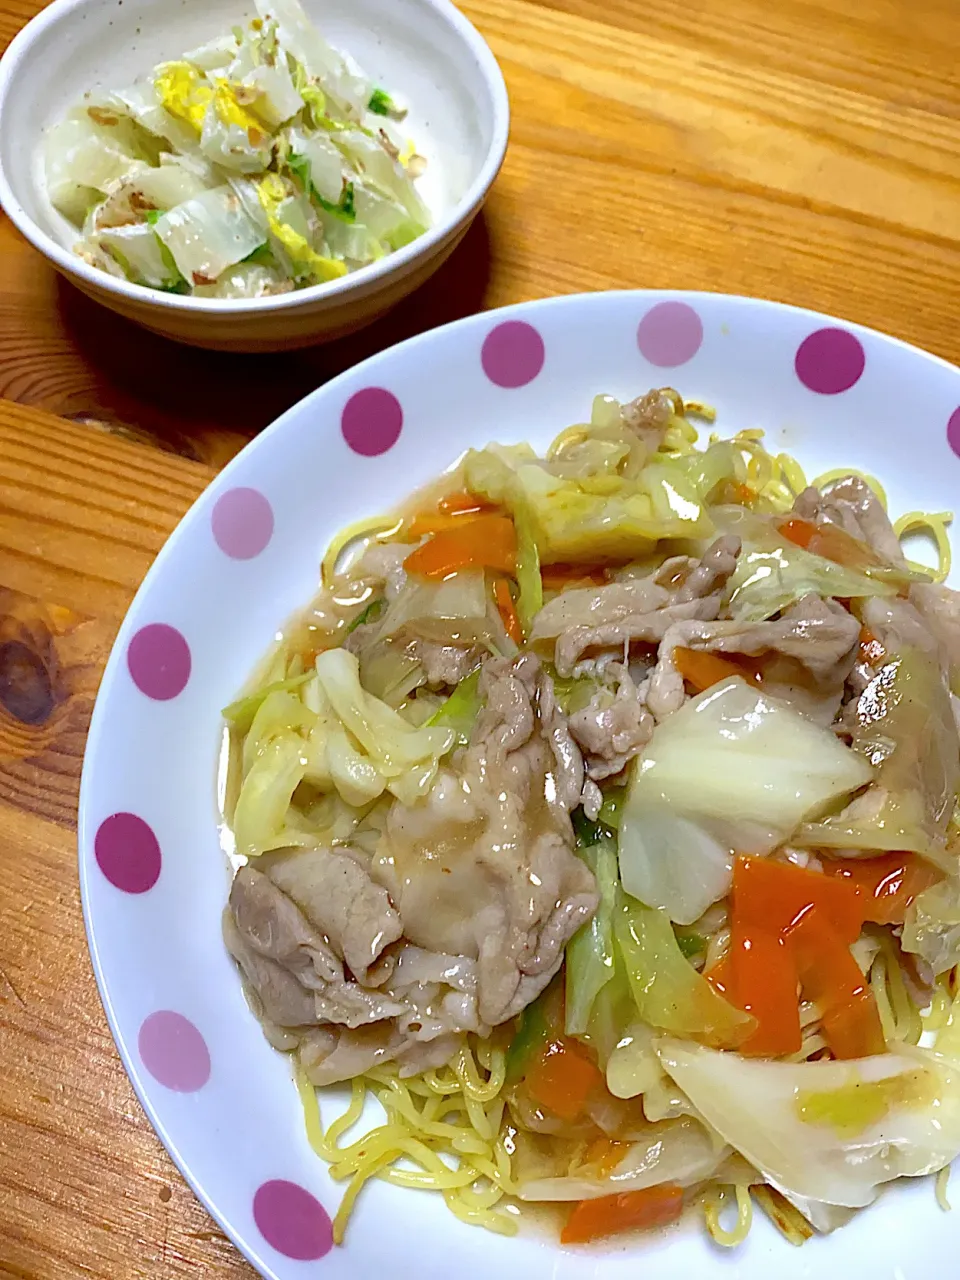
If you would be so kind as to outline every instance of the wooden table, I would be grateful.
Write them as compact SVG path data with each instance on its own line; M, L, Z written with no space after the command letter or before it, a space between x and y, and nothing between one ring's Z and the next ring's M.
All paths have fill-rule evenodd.
M253 1276L181 1181L137 1105L110 1040L86 955L75 868L75 808L85 734L102 666L125 608L164 539L215 471L280 411L337 371L403 337L478 309L556 293L630 286L702 288L782 299L873 325L960 362L960 6L948 0L471 0L465 10L488 38L505 71L515 113L509 157L483 218L433 284L377 327L328 348L277 357L236 358L181 349L126 325L65 286L0 215L0 1275L34 1280ZM33 0L0 0L0 48L38 7Z

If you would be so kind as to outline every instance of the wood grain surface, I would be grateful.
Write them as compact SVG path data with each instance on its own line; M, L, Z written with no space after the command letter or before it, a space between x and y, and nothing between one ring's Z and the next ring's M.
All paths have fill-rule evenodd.
M960 362L960 5L946 0L470 0L462 7L489 40L505 71L513 107L511 149L484 216L432 284L368 332L315 351L254 359L190 351L136 330L65 286L0 217L0 1275L40 1280L253 1276L181 1181L138 1107L110 1040L86 955L75 868L75 809L85 734L102 666L124 611L156 552L196 494L249 437L319 382L402 337L479 309L550 294L631 286L701 288L781 299L873 325ZM0 0L0 48L38 7L33 0Z

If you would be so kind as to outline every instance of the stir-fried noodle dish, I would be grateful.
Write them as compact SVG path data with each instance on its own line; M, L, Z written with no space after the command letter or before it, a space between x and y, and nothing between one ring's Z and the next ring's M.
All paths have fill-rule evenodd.
M948 513L890 516L878 481L839 469L809 483L795 459L767 451L758 430L697 443L713 412L662 388L626 404L598 395L589 422L564 429L541 458L528 444L474 450L401 511L345 529L325 555L320 593L286 631L241 698L227 709L220 795L236 868L223 933L268 1042L290 1057L311 1143L344 1186L335 1239L369 1178L438 1192L462 1221L510 1235L530 1204L553 1204L565 1245L667 1224L695 1205L717 1242L740 1243L758 1206L793 1244L840 1226L895 1179L932 1174L943 1206L948 1164L960 1151L960 862L956 806L960 763L954 689L960 689L960 595L942 585L949 570ZM908 560L900 539L919 529L938 547L938 569Z

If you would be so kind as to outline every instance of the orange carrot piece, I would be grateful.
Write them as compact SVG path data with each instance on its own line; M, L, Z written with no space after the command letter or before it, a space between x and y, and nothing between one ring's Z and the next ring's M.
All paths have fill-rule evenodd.
M604 1077L597 1067L573 1041L564 1039L551 1041L526 1077L526 1086L532 1100L537 1104L563 1120L572 1121L580 1115L589 1096L594 1089L604 1084Z
M683 677L697 692L701 692L727 678L734 675L739 676L752 683L760 684L760 676L756 667L752 664L737 662L710 652L695 650L684 647L677 647L673 654L675 666Z
M604 1136L596 1139L587 1149L582 1162L584 1166L588 1166L595 1169L601 1177L605 1177L615 1170L630 1148L632 1143L608 1138Z
M508 575L514 573L516 556L516 534L512 520L497 514L482 514L474 517L458 519L454 517L455 526L439 531L407 557L403 564L409 573L430 578L445 578L458 570L466 568L486 567Z
M797 517L789 517L779 524L780 533L789 541L812 553L847 567L855 568L876 567L882 563L870 547L838 526L829 523L820 525Z
M873 858L825 862L824 869L827 874L854 886L858 891L865 920L879 924L903 924L907 908L917 895L940 881L944 874L930 863L916 854L895 852Z
M414 515L404 524L400 535L404 540L413 541L418 540L425 536L432 535L462 528L471 518L470 514L456 515L431 513L427 512Z
M725 956L714 964L709 970L705 970L703 975L706 980L720 995L729 1000L731 984L730 957L728 952Z
M504 578L497 578L494 583L494 596L500 616L508 635L520 647L523 643L523 630L516 609L508 580Z
M437 505L437 509L441 514L454 515L461 515L493 510L492 505L484 499L467 492L456 492L442 496Z
M741 856L735 860L733 884L733 916L745 931L760 930L782 934L814 908L819 911L848 946L859 936L864 919L860 896L855 886L833 876L768 859Z
M735 504L747 506L751 505L756 498L756 492L744 483L731 480L724 480L718 490L714 499L717 503L726 504Z
M729 1001L757 1018L757 1028L737 1050L746 1056L763 1057L781 1057L799 1051L802 1039L797 994L797 970L793 957L777 932L760 929L745 929L734 919L729 957L730 973Z
M681 1187L668 1183L641 1190L581 1201L575 1207L561 1233L561 1244L582 1243L610 1236L630 1229L648 1229L669 1224L679 1218L683 1207L683 1192Z
M884 647L879 640L869 628L863 626L860 633L858 657L860 662L872 667L878 667L885 661L886 655Z
M788 931L787 942L795 957L804 995L819 1007L823 1034L836 1059L850 1059L885 1053L886 1045L875 999L846 942L819 909L813 909L801 917Z

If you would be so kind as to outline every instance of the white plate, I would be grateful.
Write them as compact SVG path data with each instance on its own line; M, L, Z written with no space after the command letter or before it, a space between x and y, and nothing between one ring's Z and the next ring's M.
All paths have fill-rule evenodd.
M217 840L214 777L222 706L231 701L280 626L316 590L320 557L331 535L351 520L389 508L471 447L496 439L544 445L564 426L587 417L595 392L626 399L664 382L718 407L721 432L763 426L770 447L794 452L811 476L842 464L872 473L887 487L892 511L956 507L960 474L960 370L893 339L804 311L759 301L706 294L625 292L560 298L484 314L417 337L362 364L314 392L248 446L191 509L151 569L123 625L104 677L89 737L80 805L80 878L90 948L107 1015L127 1071L158 1133L193 1188L242 1251L271 1280L324 1274L334 1280L372 1280L396 1274L438 1280L524 1275L528 1280L645 1279L717 1275L788 1280L817 1276L902 1280L925 1275L960 1248L960 1221L937 1209L930 1178L890 1191L841 1232L794 1249L759 1219L744 1248L724 1253L693 1220L651 1240L594 1251L565 1250L543 1238L504 1239L461 1225L433 1195L375 1184L364 1190L343 1249L330 1249L329 1220L341 1193L308 1146L288 1065L263 1039L219 936L229 874Z

